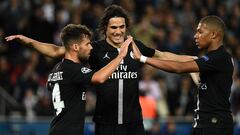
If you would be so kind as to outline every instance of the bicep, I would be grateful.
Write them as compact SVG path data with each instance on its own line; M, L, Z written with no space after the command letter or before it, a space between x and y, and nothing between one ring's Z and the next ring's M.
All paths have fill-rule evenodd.
M182 70L180 71L185 73L194 72L199 72L199 68L197 63L194 61L190 61L186 62L180 62L179 65L179 69Z
M64 55L65 53L65 47L63 46L58 46L53 44L38 42L34 42L32 45L33 49L34 48L40 53L46 56L54 58L60 57Z
M199 70L198 66L196 62L192 60L193 61L184 62L180 62L165 60L161 60L154 58L148 58L146 62L148 64L160 69L168 72L181 73L198 72Z
M64 46L59 47L61 46L56 46L54 50L55 53L54 57L60 57L64 56L65 52L66 51Z

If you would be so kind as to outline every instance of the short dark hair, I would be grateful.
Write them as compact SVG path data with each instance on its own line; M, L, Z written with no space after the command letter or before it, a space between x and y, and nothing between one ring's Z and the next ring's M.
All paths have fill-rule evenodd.
M225 29L225 24L221 18L217 16L213 15L209 15L211 16L207 16L201 19L200 22L200 23L204 23L205 24L210 28L218 31L222 38L224 37Z
M120 6L116 5L111 5L107 7L104 11L104 13L101 19L100 20L98 27L98 31L100 35L101 36L106 34L107 25L108 25L110 19L114 17L123 17L125 19L126 27L127 28L129 27L130 23L129 16L128 16L126 11Z
M91 38L92 36L92 32L85 26L83 25L70 24L66 25L62 30L61 33L61 37L63 44L67 50L68 48L69 50L69 45L73 42L81 42L81 40L85 37Z

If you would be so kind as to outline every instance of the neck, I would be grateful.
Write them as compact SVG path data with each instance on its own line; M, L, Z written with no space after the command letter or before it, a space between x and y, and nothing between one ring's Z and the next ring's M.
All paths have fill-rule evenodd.
M120 48L121 46L121 44L115 44L112 42L107 38L106 37L106 42L115 48Z
M76 53L67 52L66 51L65 56L64 58L72 61L75 63L80 63L80 61Z
M208 52L211 51L217 50L223 43L221 42L214 42L210 45L209 46L207 50Z

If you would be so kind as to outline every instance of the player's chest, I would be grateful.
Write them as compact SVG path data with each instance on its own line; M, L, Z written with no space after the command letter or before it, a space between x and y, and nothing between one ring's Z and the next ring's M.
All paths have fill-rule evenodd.
M134 60L133 57L132 53L130 50L127 54L127 55L121 62L121 63L117 69L117 70L122 71L134 71L138 70L141 64L142 63L138 63L140 62ZM102 51L96 54L98 55L96 55L97 59L99 68L101 68L107 65L108 64L118 56L119 52L119 51L115 50L117 51Z

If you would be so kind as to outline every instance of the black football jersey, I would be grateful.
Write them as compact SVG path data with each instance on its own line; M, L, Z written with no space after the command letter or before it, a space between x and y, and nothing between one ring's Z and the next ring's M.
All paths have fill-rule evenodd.
M221 46L216 50L209 52L205 55L198 59L196 62L200 70L200 84L198 87L198 96L197 107L195 110L195 115L193 127L197 128L216 127L233 127L233 121L230 109L230 104L229 99L231 90L233 70L233 65L231 56L228 54L223 46Z
M133 55L131 50L129 46L129 50L127 55L113 74L109 78L105 83L97 85L96 86L97 99L95 113L93 120L98 123L117 124L129 123L134 122L138 122L142 121L142 117L141 108L139 102L139 89L138 82L139 84L140 71L143 64L133 59ZM98 70L105 66L119 54L119 49L112 46L108 44L105 40L103 40L92 43L93 48L91 54L89 61L90 67L94 70ZM155 54L155 50L147 47L143 45L140 41L134 41L143 55L151 57Z
M78 63L74 63L74 62L67 59L62 59L64 60L57 64L56 65L51 72L48 77L47 87L50 92L51 90L52 96L52 100L54 108L56 111L56 115L51 123L49 134L52 135L77 135L75 134L82 135L83 133L84 118L85 108L85 103L86 97L85 92L90 84L93 73L89 68L83 65Z

